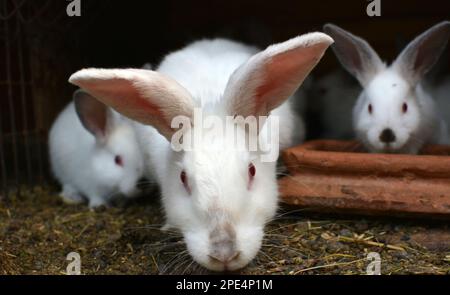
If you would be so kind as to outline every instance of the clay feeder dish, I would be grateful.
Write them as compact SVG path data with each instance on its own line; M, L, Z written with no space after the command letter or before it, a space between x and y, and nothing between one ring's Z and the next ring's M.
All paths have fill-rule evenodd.
M285 150L281 155L290 175L279 179L279 188L282 201L287 204L299 206L314 211L376 215L401 216L418 216L450 219L450 146L426 146L419 155L377 154L367 153L361 150L361 145L353 141L343 141L321 140L308 142L302 145Z

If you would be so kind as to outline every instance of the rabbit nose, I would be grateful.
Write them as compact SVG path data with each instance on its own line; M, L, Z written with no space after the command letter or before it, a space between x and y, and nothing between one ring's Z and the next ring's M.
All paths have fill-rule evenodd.
M383 130L379 137L380 141L386 143L391 143L395 141L396 139L396 137L394 133L390 128L387 128Z
M217 263L223 264L226 266L225 267L230 263L238 259L240 255L240 251L238 251L234 250L230 251L232 249L224 249L224 251L216 251L212 254L208 255L210 260Z

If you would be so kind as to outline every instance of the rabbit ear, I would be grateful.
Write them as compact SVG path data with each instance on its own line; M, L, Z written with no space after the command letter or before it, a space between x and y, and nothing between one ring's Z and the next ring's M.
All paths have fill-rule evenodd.
M324 32L330 35L335 41L334 45L332 47L337 57L344 68L357 78L361 85L364 86L370 82L376 74L380 72L385 66L378 55L365 40L352 34L333 24L326 24L324 27Z
M82 88L104 103L123 115L143 124L150 125L154 127L170 141L173 134L176 130L172 129L171 124L173 118L177 116L184 116L191 119L194 109L193 101L188 91L172 79L168 77L153 71L136 69L86 69L77 72L70 77L69 82Z
M333 41L330 37L322 33L311 33L291 39L285 42L273 45L252 57L234 72L230 78L224 93L224 98L227 103L228 111L233 115L239 115L245 117L252 115L255 116L265 116L269 115L270 111L279 106L292 95L320 60L326 50Z
M103 141L106 138L109 126L108 118L109 116L109 111L108 107L99 101L83 90L79 89L80 90L75 91L73 95L74 103L76 112L81 122L85 129L95 136L97 140Z
M401 72L408 80L413 85L417 84L422 77L430 70L437 61L443 52L450 36L450 22L444 21L432 27L417 37L404 49L395 62L393 66Z

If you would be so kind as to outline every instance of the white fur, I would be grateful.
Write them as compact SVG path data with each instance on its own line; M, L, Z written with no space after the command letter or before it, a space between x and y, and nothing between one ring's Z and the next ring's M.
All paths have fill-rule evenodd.
M133 128L128 119L122 117L117 113L111 112L110 130L105 142L100 143L94 136L83 127L75 110L74 102L71 102L59 115L51 128L49 136L49 145L50 161L53 173L56 178L61 184L63 188L61 195L64 200L70 203L77 203L87 198L91 208L106 204L111 199L119 194L132 197L137 193L136 184L138 180L143 174L143 161ZM121 155L125 166L121 167L115 164L115 155Z
M425 92L420 84L413 89L398 72L391 68L388 68L374 78L359 97L353 111L353 120L356 133L359 139L366 144L366 147L372 152L391 152L416 154L425 143L433 143L448 144L448 138L447 130L444 123L436 109L434 101L429 94ZM388 147L380 141L379 137L381 133L386 128L390 128L394 131L396 138L395 142ZM408 110L404 115L402 111L402 106L405 101L408 105ZM371 116L368 112L368 105L370 102L373 106L373 112Z
M430 29L415 39L399 56L391 66L386 66L366 41L333 25L326 25L324 30L336 40L334 50L344 67L358 79L364 88L358 98L353 110L353 127L358 138L370 152L406 153L414 154L418 153L424 144L445 144L449 142L447 129L436 108L434 101L421 85L421 80L426 72L433 66L446 44L450 30L450 23L443 22ZM395 141L387 143L381 140L381 133L387 129L391 129L395 136ZM405 103L407 107L406 112L402 111ZM372 105L372 113L369 112L369 105Z
M235 270L243 267L257 254L262 242L264 225L274 216L277 208L278 194L276 178L276 162L262 162L257 153L235 149L234 137L225 134L217 140L210 129L202 129L202 136L192 151L176 152L171 149L167 134L161 136L161 130L167 130L164 119L182 111L185 115L194 107L200 107L206 115L213 115L223 119L228 115L270 115L269 120L276 115L280 117L280 144L283 148L291 145L297 133L303 133L303 127L297 124L288 99L320 59L328 46L332 43L332 39L322 33L312 33L271 47L267 50L259 53L256 48L227 40L220 39L199 41L166 56L155 75L161 80L172 85L171 89L164 87L151 89L147 88L138 93L140 105L149 102L160 107L159 123L149 127L147 121L131 111L132 107L120 105L107 89L114 86L104 81L111 75L118 75L125 70L83 70L71 76L71 82L85 89L107 104L113 106L119 111L127 110L131 118L140 122L135 124L142 149L147 161L146 170L148 177L155 177L162 190L162 198L168 226L176 228L182 232L190 254L200 264L212 270ZM287 80L268 79L281 68L280 75L285 73L286 60L277 60L282 54L297 54L290 60L291 64L301 63L294 70ZM138 77L127 80L128 74L124 74L124 88L130 88L130 92L134 92ZM180 180L181 171L186 171L191 192L186 189ZM251 162L256 168L256 176L250 186L248 167ZM175 97L167 93L182 93L180 87L190 94L191 99ZM277 83L259 96L258 88L271 82ZM168 109L154 95L167 97L166 105L173 104ZM239 139L246 135L243 129L237 128ZM190 132L203 127L194 125ZM141 73L144 80L149 74ZM224 120L224 124L232 124Z

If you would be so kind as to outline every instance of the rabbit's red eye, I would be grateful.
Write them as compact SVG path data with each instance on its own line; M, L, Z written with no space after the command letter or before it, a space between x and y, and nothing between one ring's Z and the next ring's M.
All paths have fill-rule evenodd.
M248 188L250 191L251 185L252 187L253 180L256 174L256 169L253 163L250 163L248 166L248 174L249 178L248 183Z
M372 114L373 110L372 104L369 104L368 107L368 111L371 115Z
M116 165L121 166L123 166L123 160L121 156L120 155L116 155L114 160Z
M188 181L187 175L185 171L182 171L180 174L180 179L187 192L190 194L191 192L191 190L189 186Z
M403 103L402 109L403 113L406 113L408 111L408 107L407 103Z
M256 174L256 170L255 166L251 163L250 162L248 169L248 173L250 178L253 178Z
M187 182L187 176L185 171L182 171L180 175L180 179L183 184L186 184Z

